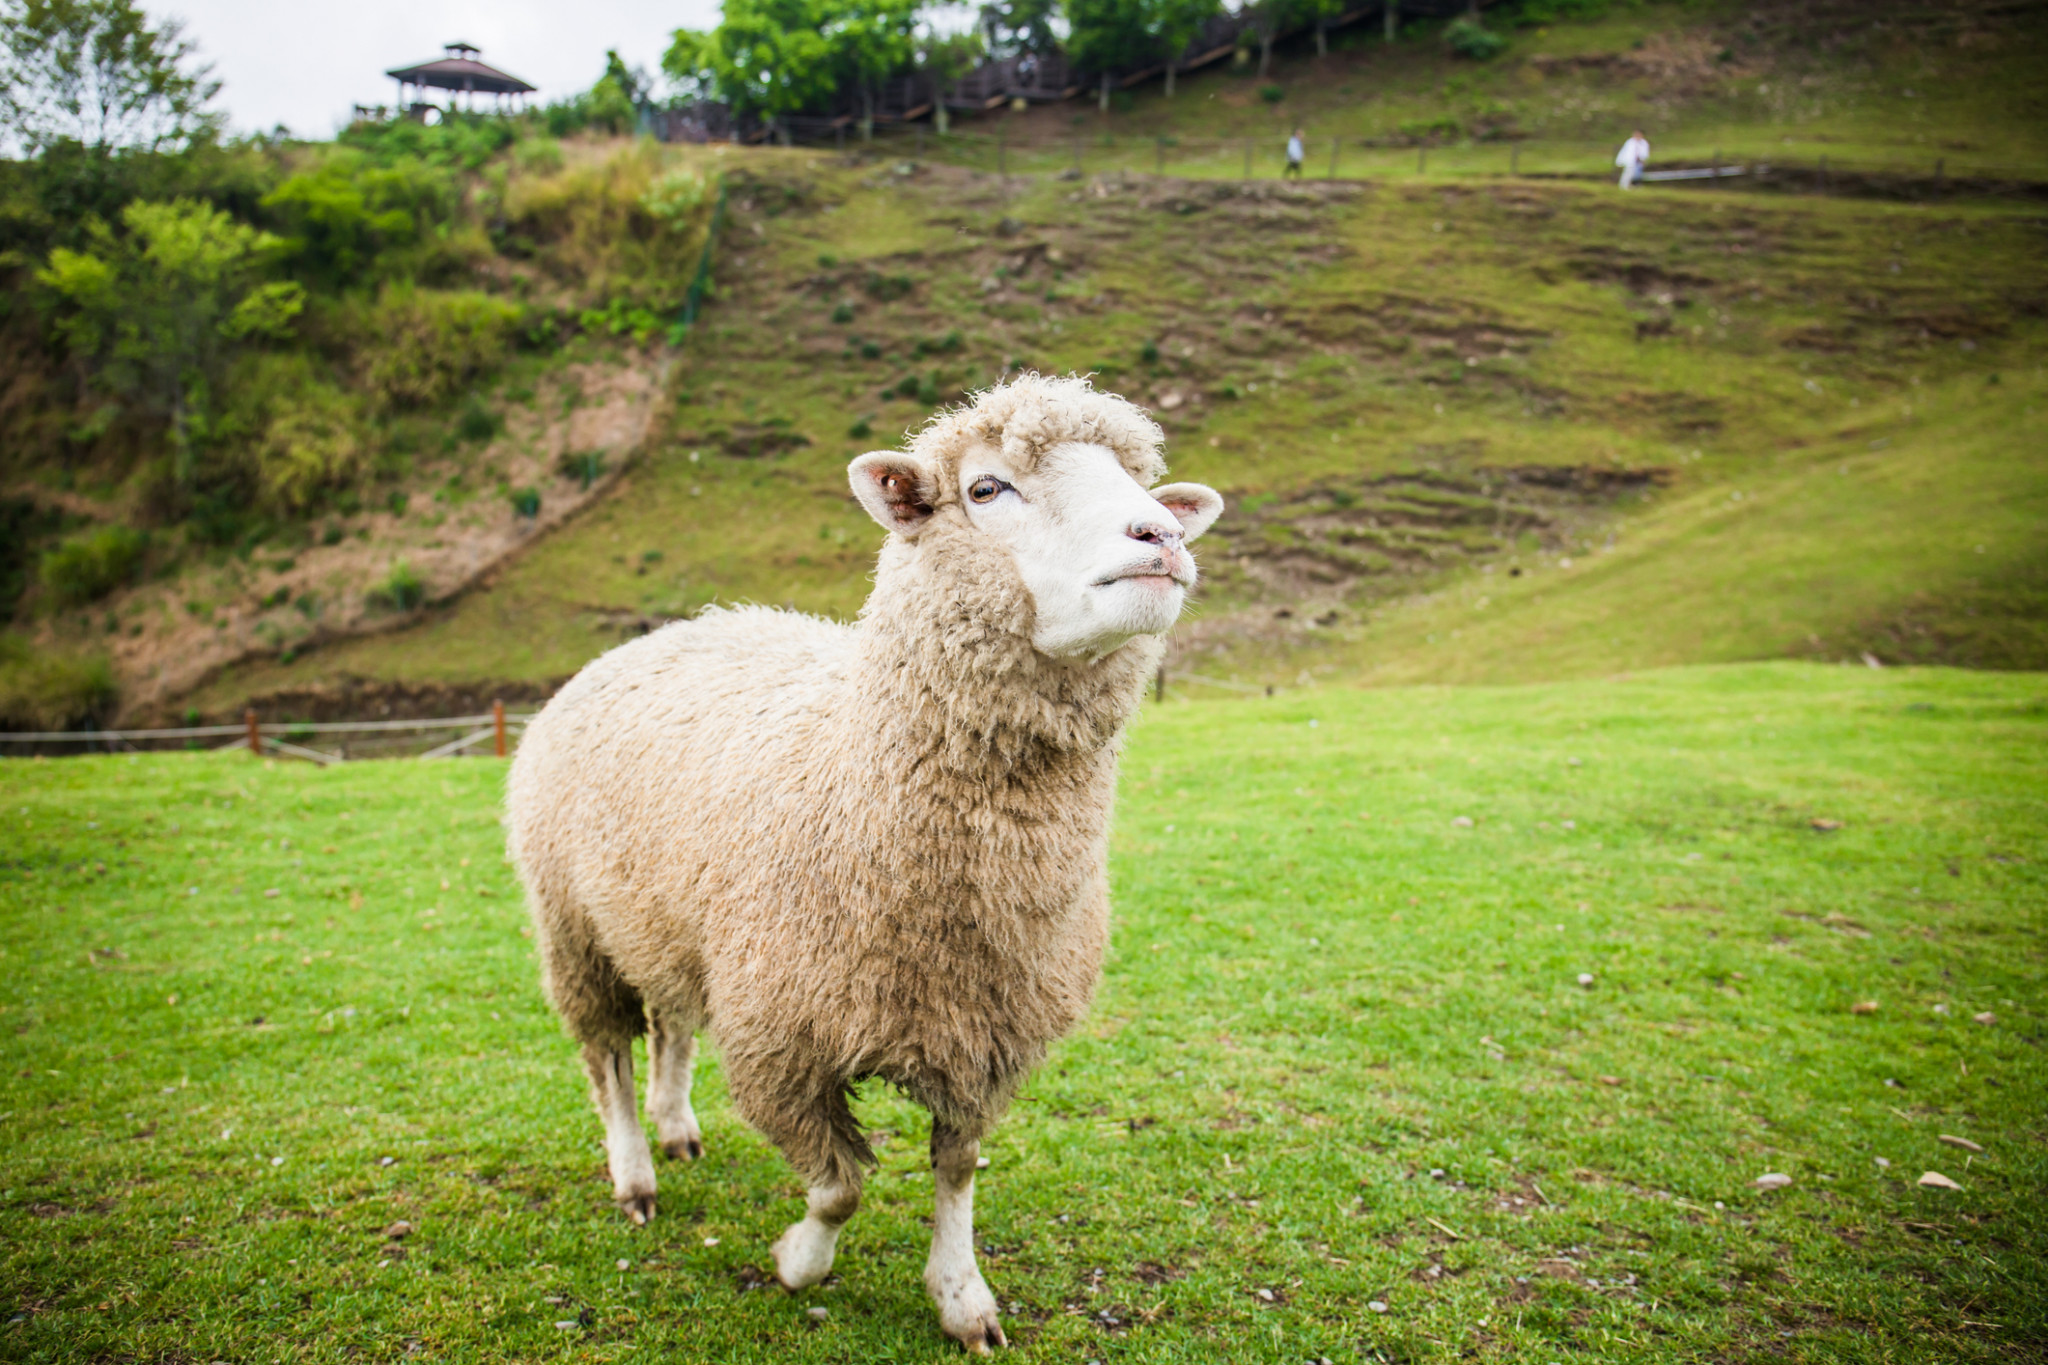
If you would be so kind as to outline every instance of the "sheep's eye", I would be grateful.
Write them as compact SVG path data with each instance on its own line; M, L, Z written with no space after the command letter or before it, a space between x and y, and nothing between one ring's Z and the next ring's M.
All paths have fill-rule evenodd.
M1003 490L1005 486L1000 480L990 476L983 476L974 481L968 490L970 498L977 504L985 504L995 499Z

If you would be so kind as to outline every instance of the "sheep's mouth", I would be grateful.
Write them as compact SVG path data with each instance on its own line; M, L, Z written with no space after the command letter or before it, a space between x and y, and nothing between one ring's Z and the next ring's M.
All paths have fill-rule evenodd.
M1093 586L1108 587L1121 582L1155 580L1167 582L1183 588L1189 586L1186 580L1161 560L1154 559L1124 568L1097 580Z

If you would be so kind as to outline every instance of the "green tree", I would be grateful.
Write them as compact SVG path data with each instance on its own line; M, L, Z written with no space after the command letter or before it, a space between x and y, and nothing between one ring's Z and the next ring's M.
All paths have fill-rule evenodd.
M910 66L916 57L915 33L920 0L824 0L825 20L822 31L841 88L851 84L861 102L860 132L864 141L871 141L877 95L884 80Z
M1060 50L1061 41L1056 22L1060 7L1057 0L991 0L980 7L977 23L989 55L1005 59L1026 53L1049 54Z
M304 303L303 287L293 282L263 282L260 277L284 245L279 238L237 222L226 213L198 201L183 199L166 202L137 201L122 211L123 236L101 222L91 228L92 250L56 248L36 278L58 298L56 328L71 354L90 367L99 383L111 394L136 403L169 425L174 483L189 488L197 452L207 436L213 393L226 360L247 340L286 335Z
M821 30L828 17L820 0L726 0L721 24L708 32L677 30L663 59L663 70L681 84L729 104L737 115L763 118L788 142L784 117L828 96L836 88L830 48Z
M1080 68L1093 71L1098 78L1099 110L1108 113L1112 79L1115 71L1138 65L1156 52L1158 40L1151 23L1150 7L1145 0L1066 0L1065 9L1071 29L1066 48L1070 57Z
M205 66L194 65L196 51L175 21L153 26L135 0L0 0L0 138L27 153L39 153L57 144L75 143L102 154L124 149L175 150L217 130L220 116L204 108L220 88Z
M1221 8L1220 0L1149 0L1149 25L1165 63L1165 94L1170 99L1175 92L1177 71L1182 53Z
M948 90L988 55L981 30L958 33L940 33L927 24L918 32L916 65L932 80L934 91L933 118L938 133L944 135L949 132L950 118L945 99Z

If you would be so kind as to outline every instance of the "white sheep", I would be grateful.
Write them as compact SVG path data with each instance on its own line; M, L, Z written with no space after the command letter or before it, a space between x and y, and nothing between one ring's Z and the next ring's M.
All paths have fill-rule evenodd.
M1049 1046L1085 1011L1099 974L1107 923L1106 843L1121 738L1197 574L1186 548L1223 510L1218 494L1195 483L1146 490L1163 474L1160 429L1135 406L1079 380L1025 376L934 419L903 451L863 454L849 468L857 499L888 530L870 598L854 626L763 608L711 610L608 652L569 682L527 729L509 779L510 848L527 886L547 995L583 1049L619 1205L638 1223L653 1215L656 1184L650 1149L635 1114L631 1040L648 1035L648 1111L667 1155L695 1159L704 1148L689 1096L695 1033L707 1027L719 1042L734 1105L809 1181L808 1210L772 1247L779 1281L793 1291L824 1279L874 1157L847 1102L863 1079L884 1078L930 1109L937 1209L925 1279L945 1331L977 1354L1006 1341L973 1253L972 1187L980 1143Z

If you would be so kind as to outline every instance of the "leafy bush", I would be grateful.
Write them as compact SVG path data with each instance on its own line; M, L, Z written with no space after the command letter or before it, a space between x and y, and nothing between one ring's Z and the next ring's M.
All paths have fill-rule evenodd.
M383 583L373 589L368 596L372 605L405 612L413 611L424 602L426 590L424 582L406 561L401 560L394 564Z
M848 436L853 439L865 440L873 434L872 422L864 416L851 425L848 430Z
M695 204L685 207L691 173L667 168L668 154L651 141L633 144L600 161L579 163L557 174L515 176L506 187L503 204L507 231L547 274L573 289L580 304L617 299L665 308L679 302L679 292L693 273L709 222L708 181L701 181Z
M516 302L475 291L435 291L404 284L387 285L359 325L364 350L363 377L367 389L386 407L418 406L436 402L497 368L517 337L524 311Z
M854 318L854 311L850 303L842 302L835 307L830 319L834 324L843 325L850 324Z
M670 172L657 179L641 197L640 205L656 218L673 228L685 227L709 197L710 183L705 175L685 168Z
M106 526L69 539L43 554L40 565L40 580L59 606L72 607L95 601L134 578L148 546L147 535L124 526Z
M512 492L509 499L511 507L517 516L528 519L536 518L542 506L541 494L537 488L528 487Z
M514 146L511 156L513 166L523 173L533 175L551 174L562 169L564 162L560 143L555 138L542 136L524 139Z
M97 728L112 711L119 694L111 668L105 657L72 655L34 646L20 636L0 635L0 727L15 730L49 730Z
M586 490L602 475L605 467L605 460L602 452L586 452L582 453L564 453L557 468L566 476L578 480L582 488Z
M298 353L266 353L247 357L232 373L229 386L231 401L215 432L222 474L232 475L233 491L247 493L260 511L294 516L314 507L323 493L351 487L365 472L367 454L360 400L324 377L311 359Z
M1446 27L1444 35L1445 40L1452 52L1461 57L1479 61L1490 60L1506 49L1509 41L1503 36L1486 28L1475 19L1461 16Z
M1285 98L1286 92L1285 88L1277 84L1268 84L1260 88L1259 93L1261 99L1268 104L1277 104Z
M459 437L467 442L480 443L491 441L503 428L503 418L472 397L457 419L456 430Z

